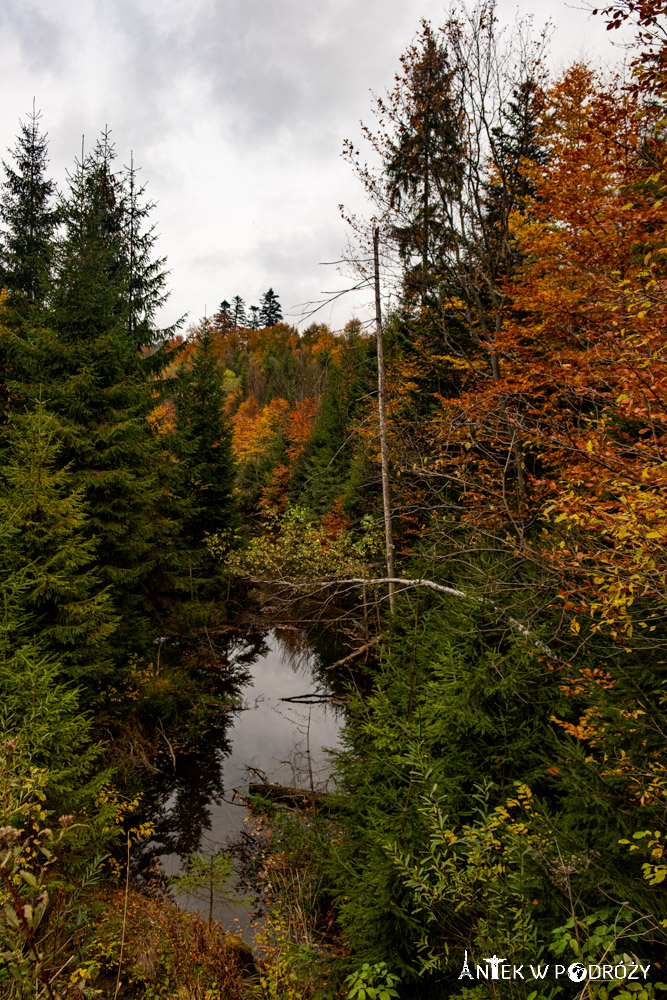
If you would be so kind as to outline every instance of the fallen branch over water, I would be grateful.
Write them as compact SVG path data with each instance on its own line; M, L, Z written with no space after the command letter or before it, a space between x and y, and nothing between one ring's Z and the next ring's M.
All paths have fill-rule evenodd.
M335 586L377 586L397 584L405 588L424 587L438 593L471 601L492 611L505 620L514 631L529 640L533 647L543 653L554 661L561 664L565 662L545 643L534 635L531 629L510 615L503 609L485 598L445 585L421 578L414 579L394 577L370 578L359 577L340 579L335 578L311 580L301 582L287 579L270 579L253 576L246 576L255 583L276 586L284 586L299 590L306 589L312 591ZM338 666L357 656L356 652L333 665Z
M469 600L487 607L504 618L512 628L531 642L533 646L555 660L559 659L550 647L534 636L529 628L508 614L502 609L484 598L469 594L463 591L425 579L412 579L392 577L390 578L376 578L372 579L356 578L334 581L340 584L378 585L399 584L405 587L425 587L436 592Z
M284 805L299 809L307 808L314 804L318 805L318 809L326 808L328 797L327 793L313 791L296 787L278 785L264 782L258 782L249 784L248 795L256 795Z
M333 670L338 668L357 658L375 645L381 640L379 636L355 650L350 654L325 667L328 670Z
M333 695L323 694L315 692L307 694L284 697L279 698L279 701L284 702L306 705L325 704L344 704L342 699Z

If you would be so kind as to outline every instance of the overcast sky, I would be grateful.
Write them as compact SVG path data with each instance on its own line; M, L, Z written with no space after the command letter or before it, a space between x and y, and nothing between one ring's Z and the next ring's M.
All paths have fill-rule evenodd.
M30 110L34 95L49 137L52 174L62 187L66 171L80 151L82 132L90 148L106 123L111 129L120 162L128 162L131 150L156 207L160 252L169 258L171 298L160 319L165 325L186 312L191 322L237 293L254 305L270 285L279 294L286 320L300 322L300 306L345 283L332 267L319 266L340 256L348 235L338 209L339 202L363 212L360 185L340 155L344 138L358 139L360 119L371 122L372 95L390 88L401 54L413 39L422 16L436 25L444 21L445 3L425 0L153 0L2 0L0 55L3 100L0 110L0 148L12 147L19 117ZM555 28L551 43L552 65L559 67L584 56L598 63L617 58L602 20L559 0L520 3L498 0L500 21L511 23L517 14L534 14L537 27L550 18ZM340 327L363 302L350 297L317 317Z

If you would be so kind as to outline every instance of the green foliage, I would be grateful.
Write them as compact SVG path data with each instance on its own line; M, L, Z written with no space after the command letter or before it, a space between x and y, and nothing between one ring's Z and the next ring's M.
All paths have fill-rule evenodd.
M238 514L233 493L236 469L232 449L231 427L224 412L225 390L223 385L225 373L213 350L211 325L205 320L196 334L194 349L188 364L181 364L174 379L175 431L170 443L177 461L167 476L172 489L171 506L177 529L172 574L167 583L167 600L172 603L169 619L185 628L198 628L224 616L224 604L219 599L223 575L221 568L208 552L205 539L216 533L230 545L234 544L238 526Z
M45 322L29 327L17 343L15 353L20 384L16 387L25 399L43 398L61 421L59 463L69 465L75 487L81 490L88 509L87 534L96 544L96 560L101 586L108 587L119 617L118 642L126 648L146 646L148 626L143 607L150 580L168 554L169 524L164 515L165 493L159 473L164 456L146 418L156 403L151 378L156 366L155 358L139 351L136 338L148 336L144 328L156 301L149 296L140 307L137 293L131 300L123 180L113 169L114 151L106 135L70 178L70 191L63 204L64 234L57 244L53 290Z
M369 517L364 520L361 533L355 538L350 532L343 530L331 532L314 522L310 512L301 506L289 506L283 515L274 513L267 518L266 532L251 540L246 549L226 555L226 565L232 573L260 580L290 581L296 586L308 587L312 583L350 576L361 577L368 574L368 561L380 552L382 544L382 528ZM222 538L213 536L209 542L211 552L223 556L227 549Z
M102 588L95 565L96 543L88 534L88 517L81 487L74 489L71 470L57 467L61 446L58 436L61 426L39 401L34 411L13 416L7 434L7 460L0 473L0 517L4 526L0 536L0 578L21 582L21 620L14 631L13 642L35 643L41 650L56 657L70 678L77 682L97 683L109 672L110 660L109 642L116 626L108 591Z
M344 498L346 507L357 507L368 489L359 474L360 466L352 450L362 447L353 434L353 421L358 397L363 394L366 344L362 343L361 357L355 357L352 363L343 365L332 361L327 364L325 385L315 423L301 455L295 465L289 488L290 501L309 507L315 514L326 515L340 498Z
M259 314L258 318L260 325L271 328L282 320L282 309L277 294L270 287L267 292L262 296Z
M29 996L69 995L72 969L78 969L84 996L91 995L86 983L97 963L88 946L89 917L82 895L101 880L101 867L104 857L97 853L73 880L71 872L64 880L61 854L67 855L67 844L85 834L82 824L73 822L73 815L62 815L55 830L49 824L48 806L50 777L46 770L35 765L33 754L16 737L0 744L0 904L4 911L0 927L0 987L3 997L16 999Z
M379 962L371 966L368 962L363 964L360 969L346 977L345 981L348 987L348 994L349 1000L389 1000L393 997L399 997L399 993L393 988L401 979L396 975L389 972L385 962Z
M212 925L214 904L222 901L240 904L244 901L236 896L230 885L233 875L233 858L229 853L220 851L209 855L195 853L188 856L185 868L180 872L169 878L169 885L176 894L184 894L197 900L208 904L208 926L210 931Z
M165 332L157 330L154 325L155 314L168 300L167 284L166 257L157 258L154 253L157 237L155 225L148 222L156 203L146 200L146 186L139 183L136 169L132 157L130 167L125 173L123 180L123 256L126 275L126 305L128 332L137 349L144 351L151 348L150 363L153 371L159 372L166 362L166 352L160 343L179 326L180 322Z
M639 862L628 868L615 840L635 817L616 810L607 785L589 766L583 783L584 756L552 720L567 699L552 671L517 640L510 642L485 618L483 610L462 602L438 608L422 598L422 611L403 614L391 624L381 670L375 677L372 696L353 701L336 766L345 827L342 839L322 853L345 939L354 957L372 964L383 960L401 976L406 997L427 984L430 997L448 996L446 983L460 963L460 954L511 954L515 962L538 960L554 942L553 930L571 918L590 940L586 954L606 945L599 910L599 894L629 902L613 916L614 937L622 951L634 950L647 958L662 945L659 901L646 899ZM508 995L525 996L524 985L507 983ZM566 949L573 934L564 930L556 935Z
M448 207L460 188L464 174L462 124L458 95L455 91L455 73L446 47L425 21L417 42L402 59L402 77L397 78L397 87L385 106L396 135L387 139L382 150L386 196L396 215L393 232L405 264L405 284L407 290L418 290L424 303L429 287L434 284L434 261L440 261L453 242L452 222Z
M5 175L0 202L0 218L4 227L0 247L0 282L10 293L10 320L19 321L27 315L30 307L39 306L44 302L50 282L54 232L59 213L53 206L56 185L46 176L48 146L47 136L40 131L40 114L33 109L32 115L20 123L20 130L12 155L14 166L3 163Z
M237 516L235 505L232 497L235 469L231 446L231 428L224 414L225 393L223 387L224 371L213 351L212 328L205 320L196 338L191 367L181 366L177 380L176 409L176 449L179 459L182 482L181 488L188 509L183 518L183 531L192 546L201 546L206 536L235 527Z
M107 773L96 773L101 747L93 742L92 720L81 711L79 692L68 683L59 664L32 646L17 648L11 656L0 663L0 699L3 705L0 725L4 738L10 740L38 766L47 769L49 804L72 808L91 804Z
M3 518L0 522L0 551L4 557L0 580L0 605L2 644L0 663L1 732L37 767L47 768L49 801L89 806L105 774L92 777L100 751L91 739L91 721L80 709L80 692L67 676L76 670L84 678L85 655L101 649L93 641L99 623L94 591L86 595L86 569L90 556L89 548L77 545L77 516L82 513L76 497L71 505L63 478L53 475L44 459L50 445L39 412L31 426L37 433L38 446L28 436L27 447L38 473L32 476L30 462L9 467L9 484L15 487L2 495ZM48 499L43 508L34 502L36 494L41 500ZM65 668L57 653L68 661ZM97 659L100 668L105 660Z

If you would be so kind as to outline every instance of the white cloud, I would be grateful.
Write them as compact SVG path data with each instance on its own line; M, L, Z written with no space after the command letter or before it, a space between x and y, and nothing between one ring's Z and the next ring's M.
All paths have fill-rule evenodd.
M401 53L411 41L423 15L437 24L445 17L443 4L428 0L416 6L401 0L332 0L320 4L307 0L126 0L4 0L0 55L4 99L0 115L0 145L12 146L18 118L30 109L34 94L51 138L52 170L60 185L80 150L82 132L91 146L102 127L110 125L121 162L128 162L131 148L158 206L155 216L161 236L159 251L168 256L173 293L163 317L165 324L187 311L193 319L237 293L254 303L270 285L278 292L285 314L294 314L297 305L345 282L318 261L338 259L346 239L337 204L363 207L361 187L340 155L344 137L358 138L360 119L371 120L372 91L379 94L391 86ZM551 17L557 27L552 46L556 63L611 51L604 23L558 0L539 4L539 17ZM350 298L323 317L341 326L355 305ZM512 21L517 7L509 0L500 0L500 20ZM517 8L527 14L535 5L523 1Z

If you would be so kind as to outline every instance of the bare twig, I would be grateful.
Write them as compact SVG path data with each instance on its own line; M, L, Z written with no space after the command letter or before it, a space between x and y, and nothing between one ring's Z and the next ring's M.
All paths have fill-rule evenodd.
M125 941L129 888L130 858L130 835L128 831L127 838L127 847L126 870L124 905L120 952L117 976L114 995L114 1000L117 998L121 983L121 973Z

